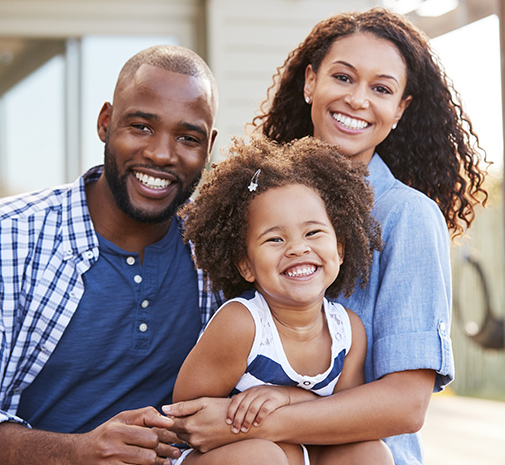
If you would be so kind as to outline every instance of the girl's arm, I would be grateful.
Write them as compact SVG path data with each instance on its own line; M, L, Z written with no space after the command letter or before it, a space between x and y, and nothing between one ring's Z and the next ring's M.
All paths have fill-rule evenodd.
M247 360L255 335L255 326L253 318L247 309L238 302L230 302L220 309L211 321L183 364L176 380L173 396L174 402L186 401L200 397L224 397L230 394L247 367Z
M379 380L312 401L288 405L276 410L266 417L260 427L251 429L248 433L234 434L226 423L215 420L225 416L230 403L230 399L219 399L203 398L188 402L163 407L163 411L174 419L175 424L172 430L203 452L210 450L219 446L248 438L264 438L275 442L302 443L325 445L331 445L385 438L391 436L418 431L422 426L431 395L435 378L435 370L412 370L388 374Z
M352 340L351 347L345 358L342 372L333 392L336 393L341 392L345 390L365 383L364 366L366 355L367 345L366 330L360 318L355 313L350 310L346 309L349 316L352 335Z

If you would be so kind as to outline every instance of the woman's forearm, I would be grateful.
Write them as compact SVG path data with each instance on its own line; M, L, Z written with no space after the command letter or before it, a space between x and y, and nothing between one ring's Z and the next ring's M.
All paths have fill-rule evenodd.
M328 397L284 407L274 412L265 419L261 427L252 430L252 435L280 442L319 444L339 444L367 440L378 439L400 434L416 432L422 427L434 384L435 372L428 370L417 370L390 374L375 382L359 386Z

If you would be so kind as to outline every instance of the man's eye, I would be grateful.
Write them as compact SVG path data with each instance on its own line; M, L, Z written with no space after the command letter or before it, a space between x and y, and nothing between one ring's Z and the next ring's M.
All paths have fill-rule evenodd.
M147 125L141 124L133 124L132 126L136 129L143 132L147 132L151 130L150 129Z
M186 142L194 143L198 143L200 141L197 138L189 135L182 135L184 136L180 136L179 139Z

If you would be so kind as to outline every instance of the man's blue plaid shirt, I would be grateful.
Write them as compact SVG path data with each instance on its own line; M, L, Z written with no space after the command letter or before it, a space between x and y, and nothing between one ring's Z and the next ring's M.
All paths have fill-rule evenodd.
M82 276L98 259L99 245L88 211L85 194L85 183L97 181L103 169L100 165L90 170L73 184L15 197L5 198L0 203L0 422L9 421L26 422L15 416L22 391L30 385L51 355L77 308L84 291ZM221 296L208 292L204 274L198 269L199 300L202 328L223 301Z

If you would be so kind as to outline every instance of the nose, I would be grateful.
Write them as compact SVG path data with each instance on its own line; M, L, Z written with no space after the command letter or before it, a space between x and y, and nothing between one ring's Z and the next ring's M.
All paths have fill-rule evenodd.
M167 136L162 134L158 134L152 137L151 137L146 146L143 153L144 157L150 160L159 166L170 165L174 164L177 157L177 153L176 144L171 143L170 138Z
M286 250L286 255L289 256L302 256L310 253L311 252L311 248L307 241L303 240L299 240L297 241L293 241L288 244L288 246Z
M366 87L363 85L358 85L351 88L346 96L345 101L350 105L353 110L363 109L367 109L369 106L369 101Z

